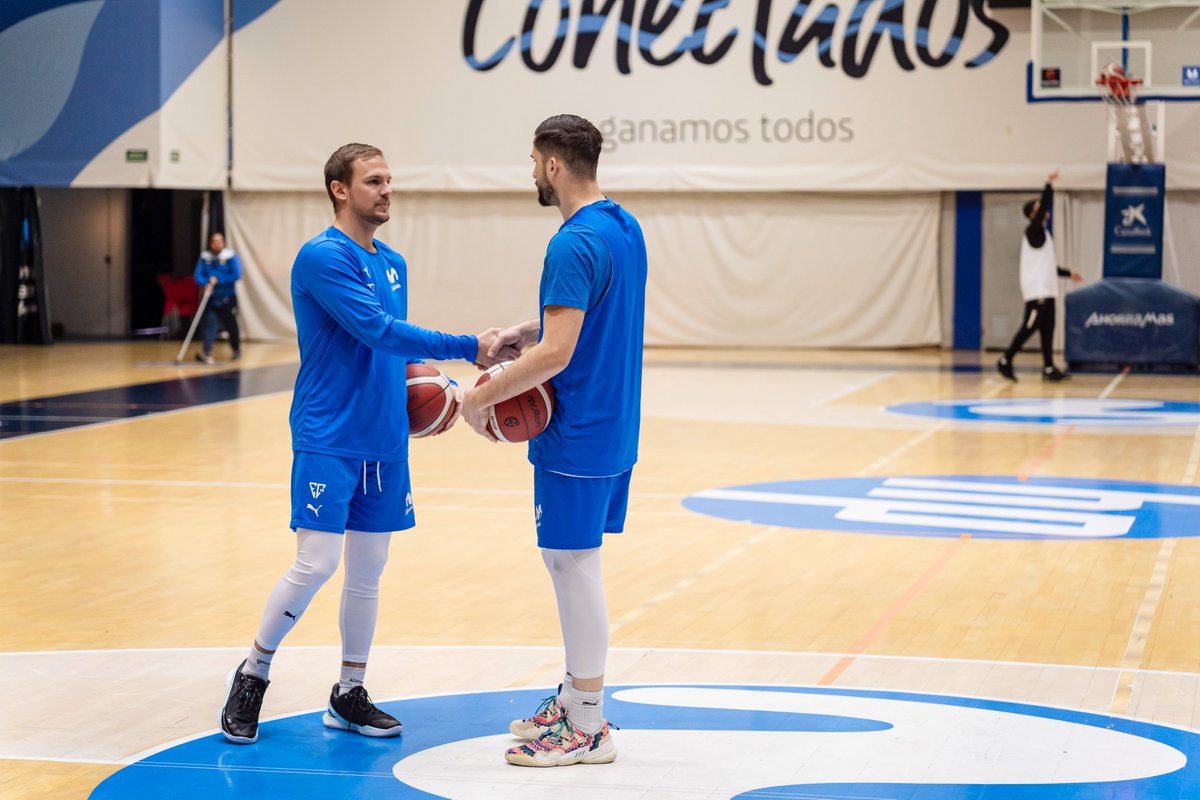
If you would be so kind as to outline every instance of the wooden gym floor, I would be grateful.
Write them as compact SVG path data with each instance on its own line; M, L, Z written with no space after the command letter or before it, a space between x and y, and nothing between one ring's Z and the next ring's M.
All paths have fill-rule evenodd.
M915 528L867 533L745 521L694 511L688 496L755 483L896 476L997 476L1035 486L1052 477L1194 486L1200 466L1200 416L1175 425L993 422L893 413L888 405L956 400L1042 400L1200 402L1200 376L1080 375L1065 384L1043 384L1032 370L1009 385L991 369L993 357L932 351L826 352L651 350L646 355L643 435L626 533L607 539L604 566L612 626L609 684L775 685L951 695L1132 718L1171 728L1200 729L1200 542L1186 522L1147 538L1017 538ZM243 657L267 594L294 554L288 519L290 391L276 386L235 399L161 406L163 412L20 436L21 400L219 374L222 369L139 365L173 358L170 344L138 343L0 349L0 571L0 798L85 797L107 777L165 745L213 733L228 670ZM489 445L461 425L442 438L411 444L417 529L394 538L367 686L377 700L554 686L562 670L555 604L532 537L531 472L520 446ZM322 591L276 658L263 718L320 709L338 670L337 586ZM717 797L720 791L645 767L634 791L595 788L610 768L551 771L580 797ZM239 385L297 358L291 346L249 344ZM638 763L637 747L626 744L614 768ZM459 381L474 380L471 366L443 365ZM1200 783L1187 778L1177 796L1200 796ZM994 782L1004 783L1003 759L991 763ZM511 781L537 781L541 773L521 770ZM1030 352L1017 365L1031 370L1038 359Z

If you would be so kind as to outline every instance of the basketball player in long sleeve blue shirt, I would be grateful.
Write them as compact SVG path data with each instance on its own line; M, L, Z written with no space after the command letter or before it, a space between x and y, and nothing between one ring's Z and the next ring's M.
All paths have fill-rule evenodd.
M511 366L465 397L462 415L475 430L490 439L483 416L487 407L549 380L556 390L556 405L545 431L529 443L529 459L534 467L534 510L538 544L554 586L566 656L566 673L558 695L547 699L532 717L511 722L510 732L531 741L506 750L508 763L534 767L610 763L617 751L603 714L603 688L609 629L599 556L604 535L623 531L632 469L638 457L647 249L636 218L601 193L595 175L603 137L591 122L570 114L547 118L535 131L532 156L539 203L560 209L564 222L546 250L539 295L540 317L501 331L497 345L532 346Z
M325 185L335 211L334 225L303 245L292 270L292 293L301 360L290 417L293 447L291 528L297 533L297 559L272 591L247 659L232 672L219 724L227 740L245 745L257 740L259 715L273 654L345 554L345 581L341 603L342 667L339 682L333 686L323 724L373 737L394 737L403 731L400 722L375 706L362 686L378 610L378 587L392 532L412 528L414 521L407 458L406 363L420 358L463 359L489 366L506 356L489 357L498 329L471 336L458 336L427 330L407 322L407 277L405 260L373 235L389 218L391 172L379 149L352 143L336 150L325 166ZM457 416L448 419L442 430L452 426Z

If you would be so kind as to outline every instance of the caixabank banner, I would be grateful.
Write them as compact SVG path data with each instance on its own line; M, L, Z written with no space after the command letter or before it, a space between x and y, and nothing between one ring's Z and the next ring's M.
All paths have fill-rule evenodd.
M1106 278L1161 278L1164 222L1165 171L1162 164L1109 164L1107 170L1105 216L1105 244L1103 262L1103 273Z

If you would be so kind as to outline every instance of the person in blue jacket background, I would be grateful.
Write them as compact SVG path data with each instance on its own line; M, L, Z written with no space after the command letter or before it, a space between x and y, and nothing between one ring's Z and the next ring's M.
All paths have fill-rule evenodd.
M373 235L390 217L391 173L380 149L368 145L348 143L333 153L325 166L325 186L335 212L334 223L302 246L292 267L291 290L301 359L290 414L293 453L290 528L296 533L296 560L271 591L248 655L229 675L226 699L220 713L220 727L228 741L247 745L257 740L259 716L273 655L346 554L340 617L342 659L340 679L333 685L323 723L328 727L374 737L400 736L402 723L373 704L363 684L379 606L379 584L393 532L413 528L415 521L408 460L407 364L422 359L461 359L489 367L520 352L497 341L498 327L473 335L454 335L426 329L407 322L407 267L404 258ZM438 433L448 429L458 418L457 408Z
M209 248L201 253L194 272L195 279L199 287L212 286L212 294L206 306L201 323L203 341L202 351L195 356L197 360L207 364L215 364L212 351L221 325L229 332L233 360L239 359L241 354L236 283L242 276L241 262L235 251L227 247L222 233L214 232L210 238Z

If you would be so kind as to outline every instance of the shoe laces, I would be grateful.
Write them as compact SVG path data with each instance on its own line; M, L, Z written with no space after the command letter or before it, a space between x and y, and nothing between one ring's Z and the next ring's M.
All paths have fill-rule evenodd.
M557 746L562 746L563 743L576 737L578 732L564 715L551 724L548 729L534 741L544 749L548 749Z
M360 686L356 686L347 693L354 707L363 711L374 711L376 708L364 687Z
M537 708L532 718L530 719L535 719L544 715L548 712L551 706L557 699L558 695L552 695L542 700Z
M240 673L238 679L238 687L236 693L236 699L238 711L256 711L261 705L263 697L263 689L255 679Z

